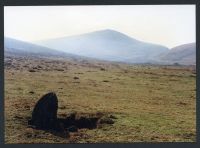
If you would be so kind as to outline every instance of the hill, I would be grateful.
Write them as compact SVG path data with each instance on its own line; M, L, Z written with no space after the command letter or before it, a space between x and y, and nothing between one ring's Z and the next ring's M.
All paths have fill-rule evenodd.
M188 65L196 65L196 44L194 43L188 43L190 44L185 44L178 46L175 47L170 50L166 53L160 56L160 60L163 61L164 61L168 62L172 64L172 63L176 63Z
M40 41L37 42L37 44L47 47L66 52L74 54L103 60L114 61L133 63L140 63L153 62L155 57L160 54L165 52L168 51L168 48L163 46L139 41L124 34L113 30L107 29L106 30L102 30L84 34L73 36L59 38L51 39Z
M55 50L45 47L41 46L26 42L10 38L6 37L4 39L5 55L13 55L18 56L16 55L25 56L33 56L50 57L75 57L74 55L59 51Z

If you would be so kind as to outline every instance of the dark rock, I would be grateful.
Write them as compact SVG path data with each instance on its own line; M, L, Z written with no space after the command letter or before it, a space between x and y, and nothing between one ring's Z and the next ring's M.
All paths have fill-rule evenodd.
M112 115L108 116L104 116L104 114L100 112L95 113L97 114L87 115L87 117L81 116L75 112L69 113L67 117L65 114L64 118L57 118L58 102L58 100L56 94L52 92L51 92L47 94L46 94L39 99L34 108L32 113L32 117L31 120L27 119L28 120L28 127L45 130L49 131L55 135L66 138L70 136L69 132L77 132L78 130L79 129L84 128L93 129L98 127L99 128L105 124L112 124L115 122L110 118L116 119L116 117ZM61 109L65 106L61 106L60 109ZM20 119L20 116L15 118Z
M31 91L28 93L33 94L34 94L34 91Z
M32 69L30 69L29 72L36 72L36 70Z
M188 104L186 103L181 101L177 103L180 105L183 105L184 106Z
M29 124L33 125L37 128L44 129L51 129L55 128L55 127L57 123L57 117L58 101L57 97L55 93L51 92L51 93L46 94L43 96L41 98L36 104L32 113L32 118L29 122Z
M79 77L74 77L74 79L79 79Z
M60 71L64 71L64 69L56 69L54 70Z

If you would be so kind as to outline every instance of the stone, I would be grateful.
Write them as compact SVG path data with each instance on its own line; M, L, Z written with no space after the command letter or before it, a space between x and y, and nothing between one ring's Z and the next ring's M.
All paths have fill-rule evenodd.
M74 77L74 79L79 79L79 77Z
M32 91L29 91L30 94L34 94L36 92Z
M45 129L54 129L57 123L57 118L58 100L56 94L52 92L46 94L40 98L38 102L36 104L34 108L32 113L32 117L30 121L29 122L30 125L34 125L36 128Z
M105 68L100 68L101 71L105 71Z
M36 70L32 69L30 69L29 72L36 72Z

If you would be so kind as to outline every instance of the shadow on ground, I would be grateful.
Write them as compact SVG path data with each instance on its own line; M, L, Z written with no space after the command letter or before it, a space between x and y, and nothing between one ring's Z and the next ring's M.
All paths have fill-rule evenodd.
M48 132L56 136L58 136L64 138L69 138L70 136L70 132L78 132L79 129L89 129L91 130L97 128L106 124L114 124L114 120L112 119L118 119L113 115L107 115L103 113L99 113L99 112L95 114L82 114L72 113L65 117L58 117L57 119L52 126L47 128L41 127L37 127L31 124L31 120L29 120L28 125L30 127L34 129L45 130L43 131Z

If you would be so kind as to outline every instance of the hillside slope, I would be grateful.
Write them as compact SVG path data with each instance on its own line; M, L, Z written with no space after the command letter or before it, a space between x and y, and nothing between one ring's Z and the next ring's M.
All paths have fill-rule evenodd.
M161 62L162 61L165 61L171 63L176 63L190 65L195 65L196 63L196 44L194 43L188 43L190 44L185 44L178 46L175 47L170 50L165 54L160 57Z
M74 55L66 53L66 52L57 51L46 47L40 46L30 43L14 39L6 37L4 39L4 43L5 55L9 55L10 54L14 55L18 56L16 55L33 56L37 56L54 57L73 57Z

